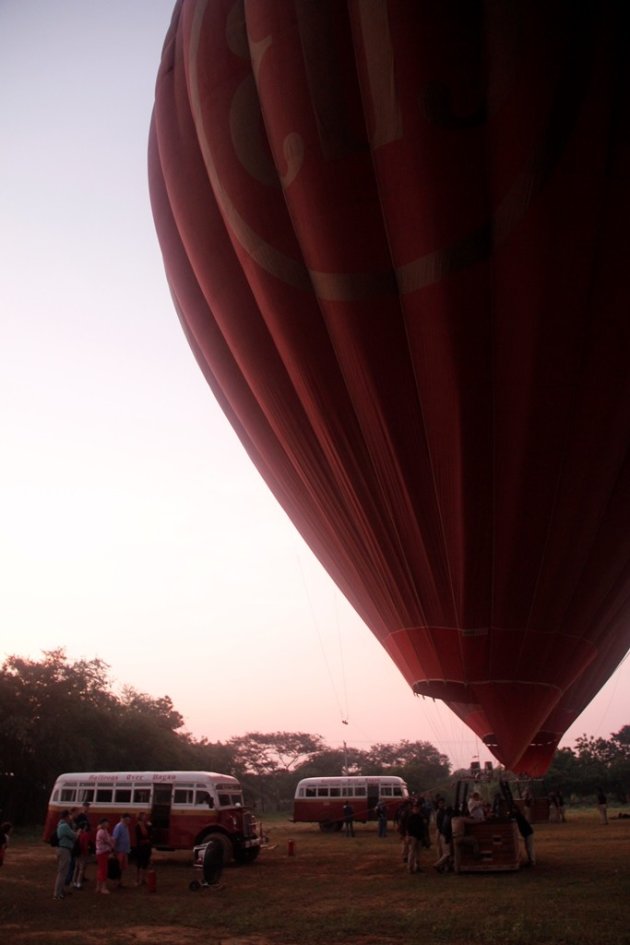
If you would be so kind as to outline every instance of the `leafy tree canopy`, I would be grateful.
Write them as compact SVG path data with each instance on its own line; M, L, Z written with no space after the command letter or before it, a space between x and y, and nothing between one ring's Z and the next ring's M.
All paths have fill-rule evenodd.
M63 771L110 770L210 770L238 776L248 794L263 803L289 806L299 778L342 774L395 774L404 778L412 791L446 791L452 778L450 760L429 742L403 740L394 744L375 743L366 751L344 744L343 748L330 748L319 735L300 732L250 732L224 742L196 739L183 730L184 720L167 694L156 698L127 685L118 696L112 691L108 666L101 659L69 661L61 648L45 652L39 661L12 655L0 666L0 804L4 816L15 821L41 821L54 780ZM546 790L561 790L565 795L592 796L599 786L625 800L630 790L630 724L607 738L582 735L574 747L557 750L545 781Z

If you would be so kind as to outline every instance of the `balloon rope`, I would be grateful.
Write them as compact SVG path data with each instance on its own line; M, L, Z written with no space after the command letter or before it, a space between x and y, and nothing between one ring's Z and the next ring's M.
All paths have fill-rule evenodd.
M349 709L347 685L345 670L345 666L341 628L338 605L338 595L339 591L335 588L333 595L333 602L338 639L339 657L341 670L343 693L343 701L342 724L349 724Z
M308 603L310 608L313 625L318 639L323 659L329 678L330 683L340 716L342 723L344 720L344 716L342 707L325 649L318 622L313 605L300 556L296 549L296 555L299 569L302 579Z

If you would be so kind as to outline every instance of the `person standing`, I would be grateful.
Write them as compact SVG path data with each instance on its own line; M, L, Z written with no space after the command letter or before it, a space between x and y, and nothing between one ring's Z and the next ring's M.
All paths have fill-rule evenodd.
M135 847L137 871L137 878L136 885L141 885L146 882L146 872L149 866L152 850L152 834L151 825L145 812L138 813L135 831L136 841Z
M474 791L471 795L467 803L469 815L474 821L481 821L485 820L485 812L483 799L478 791Z
M75 843L72 849L67 873L65 879L65 886L67 887L72 886L75 869L76 858L78 854L78 846L77 839L79 830L76 821L76 817L79 812L77 807L70 809L69 818L69 823L75 834Z
M599 813L601 822L604 826L608 824L607 809L607 799L606 795L600 786L597 790L597 806Z
M566 823L565 804L564 797L561 791L558 791L556 795L557 799L558 809L560 822Z
M420 864L420 851L425 836L426 824L418 802L414 802L406 821L407 847L408 852L407 857L407 869L409 873L413 873L421 871Z
M78 833L77 842L75 849L75 866L73 876L73 885L77 888L82 888L87 881L86 868L90 853L94 852L93 841L93 836L89 816L90 802L84 801L80 810L74 819L74 826Z
M0 867L3 865L7 848L9 844L9 838L12 828L12 824L6 820L0 827Z
M396 813L396 821L398 833L402 844L402 860L406 865L408 857L408 839L406 827L407 820L411 812L411 808L412 802L407 798L399 807Z
M527 858L527 865L533 867L536 863L534 840L534 829L530 822L515 805L511 811L511 815L515 821L518 829L523 839Z
M349 801L346 801L343 806L342 810L343 814L345 829L345 835L347 836L354 837L354 828L353 824L354 816L354 811L352 806Z
M439 872L448 871L451 865L452 857L452 828L451 821L453 812L451 807L446 808L446 803L443 798L439 798L437 803L436 818L438 858L433 867Z
M89 857L91 840L89 825L80 827L79 826L76 844L75 866L73 876L73 886L78 889L82 889L84 881L86 865Z
M109 830L109 822L108 818L102 818L99 822L95 840L95 846L97 865L96 893L110 894L107 885L108 860L114 848L114 842Z
M70 810L62 810L57 827L57 834L58 844L56 848L57 866L57 873L55 879L53 894L53 900L63 900L66 881L76 838L76 834L70 823Z
M82 805L81 809L74 819L75 828L78 828L90 830L89 811L91 802L85 801Z
M375 808L378 826L378 837L387 837L387 806L381 799Z
M118 882L118 887L122 887L124 873L128 866L128 859L131 848L131 841L129 828L130 814L123 814L114 828L112 835L114 843L114 849L120 870L120 874Z

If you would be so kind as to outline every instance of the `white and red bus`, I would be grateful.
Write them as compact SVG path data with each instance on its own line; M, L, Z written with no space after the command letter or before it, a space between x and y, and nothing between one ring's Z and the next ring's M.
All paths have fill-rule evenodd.
M145 771L141 772L90 772L61 774L57 779L50 796L43 838L48 841L56 828L61 810L78 808L87 801L90 805L88 816L93 831L99 820L108 816L112 828L122 814L129 814L132 819L130 826L133 839L135 826L135 816L142 811L147 813L152 824L153 844L156 849L170 850L189 849L212 840L220 841L224 861L252 862L259 853L261 840L255 816L245 807L241 785L235 777L214 772L198 771Z
M376 819L375 806L382 801L387 807L388 819L394 819L399 807L410 796L407 786L402 778L393 776L340 776L334 777L305 778L299 781L294 797L293 822L317 822L322 830L340 830L343 822L343 806L349 802L353 809L353 820L361 822Z

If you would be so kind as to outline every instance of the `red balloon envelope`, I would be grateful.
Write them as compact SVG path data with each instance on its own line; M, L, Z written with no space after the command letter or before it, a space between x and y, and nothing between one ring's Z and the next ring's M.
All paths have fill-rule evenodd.
M507 766L543 772L563 732L612 672L630 645L630 279L629 84L622 4L418 2L184 0L176 6L158 77L149 158L152 204L170 286L185 332L207 380L261 474L306 540L417 693L445 700Z

